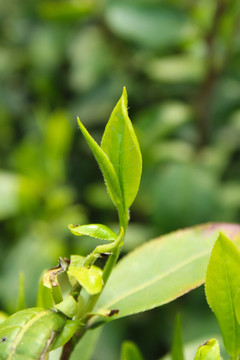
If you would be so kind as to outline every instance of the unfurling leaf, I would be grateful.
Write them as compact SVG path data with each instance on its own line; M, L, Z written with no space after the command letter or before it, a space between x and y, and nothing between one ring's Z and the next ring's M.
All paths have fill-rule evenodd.
M235 359L240 352L240 326L237 320L234 309L234 301L240 285L240 253L234 244L224 235L220 234L213 248L209 263L207 270L206 281L205 287L207 300L217 319L221 330L226 351Z
M110 196L113 202L118 209L121 204L122 195L120 186L118 178L116 173L111 162L108 157L99 145L95 141L91 136L79 119L78 118L78 123L81 131L91 150L101 170Z
M222 360L220 354L220 350L219 345L216 339L210 339L212 340L208 340L206 343L199 347L195 356L194 360Z
M93 265L89 268L88 268L84 266L83 265L85 258L80 256L71 256L71 262L68 270L67 273L69 277L69 281L73 287L77 281L90 295L98 294L97 293L101 292L103 285L102 274L102 270L99 268Z
M131 122L128 116L127 105L127 94L125 86L122 95L114 109L107 124L102 138L101 147L110 160L119 180L125 206L125 208L129 208L134 200L138 191L142 169L142 158L139 144Z
M116 240L117 236L113 231L106 226L101 224L75 225L77 226L75 226L70 224L68 227L73 234L79 236L87 235L88 236L103 240L112 241Z

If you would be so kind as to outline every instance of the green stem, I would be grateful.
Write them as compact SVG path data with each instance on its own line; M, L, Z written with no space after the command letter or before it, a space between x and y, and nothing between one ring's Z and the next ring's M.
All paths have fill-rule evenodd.
M112 271L114 266L116 263L119 256L122 245L123 240L124 238L124 234L123 229L122 231L119 236L120 236L122 241L109 257L103 271L102 277L104 285L104 288ZM85 319L86 321L86 314L92 311L101 294L101 293L98 294L90 296L89 297L84 310L85 317L83 319L83 323Z
M95 295L89 296L83 312L79 312L76 317L76 320L81 318L81 324L77 330L74 336L69 342L64 345L61 357L61 360L68 360L70 357L73 350L75 346L83 336L87 330L87 325L88 319L87 314L92 311L96 304L102 292ZM104 267L102 277L104 285L104 288L114 267L118 259L124 240L125 233L129 218L128 212L119 212L120 228L119 235L117 241L116 248L112 250L112 254L109 257ZM93 252L86 262L87 264L91 264L95 254Z
M119 247L115 249L115 250L110 256L104 268L102 276L104 285L105 286L108 279L112 271L115 264L116 264L121 248L119 245ZM92 311L98 300L101 294L101 293L98 294L90 296L85 307L84 311L85 315L90 312Z
M118 208L118 212L119 222L120 232L122 227L123 228L125 233L128 225L129 219L129 213L128 209L125 209L122 205L121 208Z
M76 334L74 337L74 341L71 342L72 350L71 348L71 353L74 347L79 341L83 336L87 330L87 323L88 319L87 314L92 311L96 304L101 294L101 293L98 294L90 296L89 297L84 309L84 313L82 317L81 318L81 324L78 329ZM108 259L106 264L104 268L102 278L103 278L104 286L105 286L114 267L118 259L120 253L124 238L125 233L123 229L121 229L119 236L122 240L119 245L115 248L113 252ZM68 360L66 359L68 359L67 355L60 359ZM71 345L67 344L66 343L66 347ZM70 357L70 352L69 355Z

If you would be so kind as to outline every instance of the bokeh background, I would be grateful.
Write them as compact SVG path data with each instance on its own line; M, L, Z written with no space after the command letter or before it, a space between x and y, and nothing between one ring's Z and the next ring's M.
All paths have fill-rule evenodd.
M0 1L0 308L9 313L15 310L18 292L19 272L24 272L26 280L25 286L28 307L35 305L38 280L43 270L56 265L59 257L88 252L96 245L92 240L76 238L68 232L67 225L93 222L104 223L114 227L117 220L116 212L107 195L100 172L77 127L76 117L79 116L94 137L99 140L112 110L126 85L129 97L129 113L137 133L143 155L143 174L139 194L131 210L131 219L124 252L128 252L147 240L176 229L208 221L222 221L239 222L240 208L240 81L240 4L238 0L55 0ZM205 302L203 287L171 304L155 310L110 324L105 327L93 359L117 360L119 356L122 340L136 341L147 360L157 360L170 349L175 315L179 310L182 314L184 342L188 342L212 332L217 332L217 325Z

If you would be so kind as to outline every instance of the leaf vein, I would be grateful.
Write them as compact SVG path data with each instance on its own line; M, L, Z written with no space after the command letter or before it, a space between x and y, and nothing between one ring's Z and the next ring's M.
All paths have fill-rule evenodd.
M125 298L126 298L137 292L142 290L143 289L148 287L171 274L180 269L185 267L185 266L190 264L190 263L207 255L211 252L208 250L209 251L204 251L197 255L192 257L186 261L183 262L179 264L170 270L160 274L149 281L125 293L111 301L107 304L104 305L104 308L108 308Z

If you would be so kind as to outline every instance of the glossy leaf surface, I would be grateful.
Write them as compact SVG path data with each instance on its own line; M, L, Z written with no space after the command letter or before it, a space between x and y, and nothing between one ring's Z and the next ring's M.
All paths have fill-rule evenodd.
M234 244L224 235L220 234L214 246L209 263L207 271L205 288L207 300L217 319L221 330L226 350L229 354L235 358L240 352L240 326L237 321L234 309L234 301L239 288L240 280L240 253Z
M141 353L136 344L130 341L125 341L122 346L121 353L121 355L120 360L143 360Z
M117 236L111 229L104 225L100 224L77 225L71 225L71 223L68 227L69 229L74 235L81 236L85 235L103 240L114 241L117 237Z
M66 317L59 313L53 310L46 310L42 308L32 308L15 313L6 320L6 321L0 324L0 340L1 338L0 347L1 360L7 360L22 359L23 353L25 360L39 359L44 358L44 356L49 350L54 341L63 329L66 323Z
M138 191L142 169L142 160L140 148L131 122L128 116L127 107L127 93L125 87L121 97L113 111L107 124L102 138L101 147L109 158L113 166L118 177L123 195L125 206L125 208L129 208L134 200Z
M199 347L195 356L194 360L221 360L220 351L219 345L216 339L211 339L201 346Z
M91 136L79 119L78 118L78 123L81 131L91 150L101 170L110 196L113 202L117 207L120 205L122 196L119 181L116 173L111 162L108 157L99 145L95 141Z
M172 360L184 360L183 347L182 337L181 326L181 318L179 313L176 318L174 331L173 342L171 353L172 357Z
M216 223L214 224L207 224L175 232L148 242L120 260L113 272L97 304L96 309L116 309L120 310L119 314L114 319L145 311L169 302L189 291L203 284L210 255L213 245L217 238L220 230L225 232L233 241L240 242L240 226L232 224Z
M78 265L78 260L81 264L84 258L76 256L75 257L75 262L71 262L71 266L70 264L67 274L68 272L69 279L73 287L74 285L74 281L77 280L82 287L91 295L98 294L102 289L103 285L102 274L102 270L96 266L92 266L88 268L84 266Z

